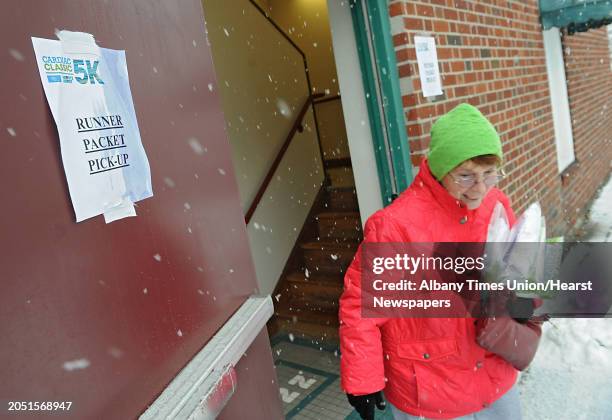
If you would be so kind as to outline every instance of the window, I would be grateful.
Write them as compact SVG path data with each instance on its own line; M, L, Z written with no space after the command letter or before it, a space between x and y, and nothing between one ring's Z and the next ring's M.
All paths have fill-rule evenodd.
M557 152L558 169L560 174L575 160L571 118L567 90L563 52L560 32L558 28L554 27L543 32L543 36L547 69L555 137Z
M610 55L610 61L611 71L612 69L612 24L607 26L608 32L609 45Z

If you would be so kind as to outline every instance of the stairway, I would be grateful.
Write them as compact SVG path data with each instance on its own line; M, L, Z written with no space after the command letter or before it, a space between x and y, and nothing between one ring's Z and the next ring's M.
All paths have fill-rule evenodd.
M313 207L274 294L275 315L269 325L271 335L278 333L289 334L289 338L297 337L318 343L336 345L338 337L338 302L343 289L344 272L350 263L362 238L361 223L351 167L344 160L341 165L326 162L326 167L333 167L327 171L326 183Z

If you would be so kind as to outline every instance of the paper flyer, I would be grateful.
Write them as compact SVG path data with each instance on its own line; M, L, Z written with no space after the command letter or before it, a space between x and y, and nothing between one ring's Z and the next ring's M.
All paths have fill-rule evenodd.
M442 95L441 81L435 43L435 39L432 37L427 37L415 36L414 40L420 77L423 96L426 97Z
M136 215L133 203L153 196L149 163L142 144L129 84L125 51L97 47L92 35L78 32L60 31L58 35L59 41L32 37L32 40L41 80L59 135L63 164L77 223L103 213L107 223L123 218Z

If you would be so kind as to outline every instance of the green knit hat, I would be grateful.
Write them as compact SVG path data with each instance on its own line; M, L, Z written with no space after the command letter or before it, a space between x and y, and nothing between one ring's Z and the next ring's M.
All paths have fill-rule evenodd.
M440 180L449 172L463 162L477 156L491 154L503 158L500 139L494 127L481 113L478 109L468 103L462 103L438 119L433 125L431 131L431 139L428 157L429 168L435 177Z

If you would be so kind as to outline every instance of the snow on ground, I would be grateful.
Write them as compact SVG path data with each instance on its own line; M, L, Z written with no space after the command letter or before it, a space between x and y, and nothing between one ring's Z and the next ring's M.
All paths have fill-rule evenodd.
M559 420L566 419L579 420L612 419L612 319L558 319L545 326L541 344L535 359L527 371L521 375L519 383L524 420Z
M554 319L544 326L542 338L536 357L529 368L520 376L519 385L524 420L547 420L582 419L587 420L612 419L612 318L600 319ZM592 227L592 232L586 241L597 242L612 242L612 178L602 190L592 206L590 212L589 223Z

